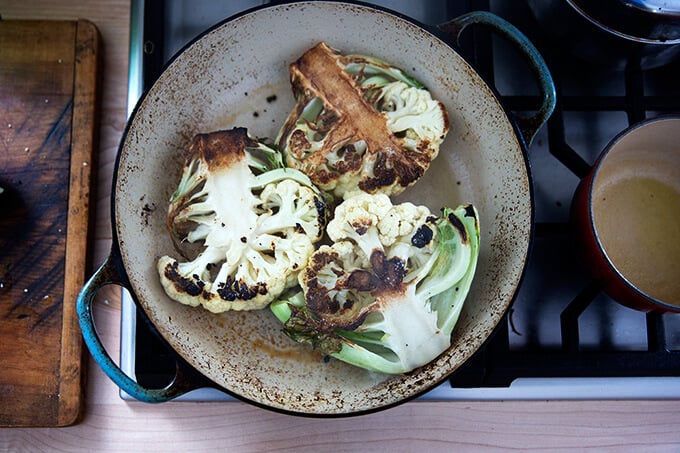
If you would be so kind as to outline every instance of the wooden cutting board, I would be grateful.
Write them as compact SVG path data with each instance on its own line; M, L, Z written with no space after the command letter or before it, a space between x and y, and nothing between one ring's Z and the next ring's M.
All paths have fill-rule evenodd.
M36 21L0 20L0 186L5 190L0 195L0 426L64 426L76 423L80 419L84 393L83 347L75 306L76 297L85 280L91 211L90 187L95 154L98 59L100 38L96 27L88 21Z

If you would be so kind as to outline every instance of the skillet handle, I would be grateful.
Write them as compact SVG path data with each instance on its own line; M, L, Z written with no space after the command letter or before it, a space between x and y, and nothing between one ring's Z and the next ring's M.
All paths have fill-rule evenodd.
M487 26L498 33L516 47L527 59L534 75L537 79L542 98L542 106L531 116L516 116L516 120L527 146L530 146L536 134L553 112L556 104L556 90L549 70L543 58L535 47L523 33L511 24L497 15L484 11L473 11L438 26L439 29L453 37L456 44L460 46L460 38L462 33L467 27L477 24Z
M150 389L144 388L124 373L108 354L97 333L93 315L93 304L96 293L103 287L111 284L120 286L130 290L130 284L122 267L120 254L114 245L107 259L86 283L78 295L76 303L79 322L85 343L94 359L108 377L124 391L136 399L143 402L156 403L168 401L190 391L206 385L198 382L197 376L198 372L177 362L176 374L173 380L163 389Z

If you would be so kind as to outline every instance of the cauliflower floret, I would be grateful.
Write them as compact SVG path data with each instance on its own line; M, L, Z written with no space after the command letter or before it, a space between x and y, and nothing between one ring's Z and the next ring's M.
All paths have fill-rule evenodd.
M349 237L354 237L366 256L370 256L373 251L373 247L380 244L378 225L380 219L386 216L392 207L392 203L387 195L379 194L373 197L367 194L361 194L352 198L350 202L342 202L336 208L333 220L327 225L327 234L331 240L336 241Z
M386 246L392 246L398 238L411 238L418 229L423 227L428 228L427 224L433 217L428 208L424 206L418 206L412 203L406 202L394 206L383 216L379 220L378 228L382 244ZM426 243L425 238L421 238L421 242Z
M398 266L411 273L401 276L407 281L415 277L414 270L420 269L422 264L429 260L436 251L436 230L435 223L438 219L424 206L417 206L409 202L393 205L389 197L383 194L372 195L363 193L346 200L336 207L333 219L327 225L327 234L332 241L351 240L369 260L383 260L389 267L389 261L396 257L401 261ZM392 272L387 267L384 272Z
M280 296L283 291L297 283L297 275L306 264L324 230L326 215L326 205L320 193L305 175L296 170L284 168L278 153L248 136L244 128L196 135L190 147L181 180L171 199L168 214L168 226L180 252L187 254L187 243L198 243L203 247L196 257L182 262L169 256L163 256L156 262L161 282L169 298L192 307L201 305L212 312L261 309Z
M401 81L386 84L381 92L378 104L381 110L387 119L387 128L395 134L402 134L406 149L417 149L420 144L434 138L437 145L441 144L437 137L443 138L444 133L443 126L447 123L446 112L438 101L433 100L429 92L421 88L411 86ZM432 158L436 157L436 153Z
M342 55L321 42L306 52L290 66L291 80L297 103L279 132L276 142L285 155L287 165L301 170L321 189L331 193L337 198L348 198L360 192L372 193L397 194L416 182L429 167L450 127L447 113L442 103L432 99L430 92L419 82L407 76L399 69L375 58L361 55Z

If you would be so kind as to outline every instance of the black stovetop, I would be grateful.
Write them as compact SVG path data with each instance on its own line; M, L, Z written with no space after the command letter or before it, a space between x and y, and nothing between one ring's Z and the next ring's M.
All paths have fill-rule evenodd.
M558 94L557 108L546 126L541 129L529 151L536 207L535 235L527 270L513 306L488 343L451 376L450 383L454 388L503 387L520 378L680 376L680 315L645 314L623 307L601 292L599 285L584 272L569 221L569 208L576 185L608 141L630 124L664 113L680 112L680 61L667 66L646 71L633 67L623 70L613 70L586 64L543 36L540 28L523 2L478 0L451 2L434 0L426 2L381 1L376 4L401 10L422 22L431 24L473 10L489 10L513 23L536 44L553 74ZM144 49L142 79L146 89L158 75L165 61L194 35L240 8L267 2L243 1L211 6L224 9L212 16L192 9L194 2L146 0L142 22ZM535 86L527 70L523 72L515 54L507 45L484 30L473 29L463 41L463 51L483 76L497 87L507 106L516 111L530 111L539 104ZM152 387L168 383L174 374L174 358L139 315L134 340L135 374L140 383Z

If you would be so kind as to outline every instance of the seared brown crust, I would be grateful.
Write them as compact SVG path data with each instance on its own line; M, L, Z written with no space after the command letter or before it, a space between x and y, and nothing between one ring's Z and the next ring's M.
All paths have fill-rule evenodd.
M415 234L411 238L411 244L418 248L422 248L426 246L432 240L433 236L433 232L431 228L425 224L422 224L418 229Z
M241 160L245 157L245 151L246 147L254 147L258 144L248 136L246 128L235 128L230 130L224 130L200 134L195 135L188 149L187 162L201 156L208 165L209 170L228 167Z
M204 291L205 284L198 275L193 275L192 278L187 278L180 273L178 269L179 263L175 262L166 266L164 270L164 274L167 280L173 284L175 291L179 294L187 294L190 296L200 296L207 300L212 297L210 293ZM261 294L267 294L267 288L266 283L261 282L254 285L249 285L242 281L237 281L229 277L225 284L220 284L216 292L224 300L228 301L243 300L243 301L250 300Z
M403 279L406 274L405 263L402 258L396 257L388 259L384 252L376 250L371 255L370 259L371 267L376 276L379 285L376 289L383 291L401 291Z
M306 286L305 296L308 308L320 318L326 319L328 314L337 314L340 310L339 303L331 298L329 294L329 289L324 286L319 282L318 275L323 269L330 266L334 263L338 263L338 267L343 267L338 254L334 252L319 251L313 254L304 270ZM341 273L338 277L342 277Z
M458 230L461 237L462 242L466 245L469 241L468 235L464 225L458 217L453 213L449 213L448 218L449 222Z
M323 148L313 153L309 153L310 144L302 132L296 129L289 138L285 133L278 145L284 150L284 142L288 140L293 158L291 164L307 174L317 184L323 186L337 179L343 174L360 172L363 161L373 162L368 171L364 171L358 185L361 190L372 193L396 183L402 187L408 187L424 174L434 156L429 143L424 142L418 150L405 149L403 140L391 133L387 126L386 117L374 108L364 97L361 89L350 75L343 70L339 63L344 57L322 42L307 51L296 61L290 65L291 81L299 100L295 111L288 119L282 130L292 131L306 103L315 98L323 100L327 118L323 123L330 125L319 132L326 134ZM328 155L340 149L343 157L334 165L330 165ZM352 144L363 140L367 146L366 155L359 154Z
M185 293L191 296L197 296L201 295L205 298L206 294L203 290L205 284L195 276L195 280L184 277L178 270L178 263L174 262L173 264L169 264L165 267L164 272L165 277L172 283L177 293Z
M258 146L257 142L249 137L246 128L234 128L230 130L223 130L207 133L200 133L195 135L186 151L185 166L189 166L194 160L201 159L206 162L209 172L221 168L226 168L239 162L245 158L245 148ZM166 224L174 243L176 250L185 257L185 247L179 245L195 227L193 223L176 221L178 214L186 207L186 203L195 192L185 194L175 202L170 204L166 218ZM194 191L202 189L202 185L198 185Z
M403 279L406 274L404 261L396 256L388 260L383 251L375 250L370 257L371 270L356 269L348 273L337 271L338 280L333 288L326 287L319 280L318 275L325 270L332 268L333 263L337 263L337 268L342 269L343 265L339 256L335 251L322 251L317 252L311 257L307 267L304 271L305 275L306 289L305 293L306 305L313 314L322 321L322 325L330 332L334 329L353 330L360 326L371 312L377 310L379 302L385 299L388 294L392 297L404 291ZM334 298L330 296L329 292L347 290L350 298L346 300L343 306ZM359 293L367 293L366 298L372 302L363 305L359 300L351 300L352 295L361 298Z
M218 295L224 300L230 301L239 300L250 300L254 298L258 295L267 295L267 285L263 282L259 282L253 285L249 285L244 282L239 280L235 280L228 275L226 283L219 283L217 291Z

